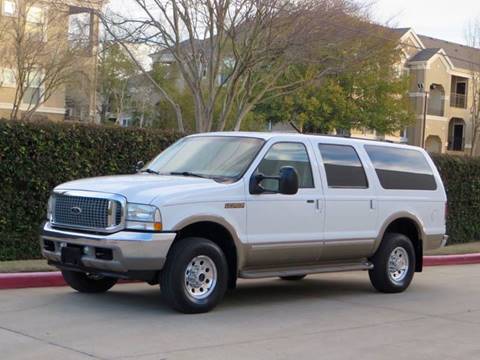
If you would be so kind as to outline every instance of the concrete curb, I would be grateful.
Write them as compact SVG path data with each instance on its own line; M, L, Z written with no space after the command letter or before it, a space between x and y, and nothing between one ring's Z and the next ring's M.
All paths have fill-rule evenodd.
M47 287L64 286L66 285L60 272L35 272L33 273L10 273L0 274L0 290L5 289L15 289L26 288ZM473 253L475 254L452 255L430 256L424 256L424 266L458 265L469 264L475 264L480 263L480 253ZM134 281L122 280L119 283L129 283Z
M66 286L66 284L61 273L62 272L36 272L32 273L8 273L0 274L0 290L5 289L35 288L40 287L51 287ZM119 283L131 283L137 281L131 280L120 280Z
M424 266L432 266L451 265L474 264L480 263L480 253L475 253L471 254L449 255L428 256L424 256Z
M13 289L35 287L45 287L62 286L66 285L60 272L35 272L33 273L10 273L0 274L0 289Z

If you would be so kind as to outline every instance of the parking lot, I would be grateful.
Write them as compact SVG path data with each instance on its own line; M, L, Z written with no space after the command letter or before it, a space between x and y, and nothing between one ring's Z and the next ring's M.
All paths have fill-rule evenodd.
M253 281L240 281L237 290L229 293L223 303L211 313L199 315L182 315L173 312L162 303L158 288L142 284L117 285L108 293L100 295L79 294L67 288L48 288L0 291L0 359L250 359L463 359L478 359L480 355L480 265L432 267L417 275L407 293L391 295L375 293L365 272L315 275L296 283L272 279Z

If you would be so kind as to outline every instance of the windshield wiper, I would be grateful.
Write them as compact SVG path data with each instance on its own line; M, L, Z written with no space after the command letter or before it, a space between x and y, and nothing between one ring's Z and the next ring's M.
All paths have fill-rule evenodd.
M169 175L176 175L185 176L196 177L210 179L212 178L205 175L195 173L186 171L183 172L170 172Z
M155 174L159 175L160 173L152 169L149 168L145 169L144 169L139 172L146 173Z

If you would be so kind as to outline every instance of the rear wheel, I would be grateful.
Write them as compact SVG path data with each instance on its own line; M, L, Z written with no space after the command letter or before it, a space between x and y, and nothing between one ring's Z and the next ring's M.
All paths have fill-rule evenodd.
M395 293L404 291L411 284L415 270L415 252L411 240L403 234L393 233L389 233L385 235L380 246L372 260L374 266L373 270L369 270L369 276L372 284L378 291L388 293Z
M281 276L280 279L288 281L298 281L303 279L307 276L305 275L296 275L292 276Z
M174 244L169 254L165 265L160 275L160 285L163 296L168 304L176 310L185 313L201 313L210 311L221 301L227 289L228 277L228 267L224 253L217 245L208 239L200 238L185 238Z
M89 274L82 272L63 270L62 273L64 279L69 286L74 289L80 292L85 293L100 293L108 291L111 288L117 283L117 279L93 274Z

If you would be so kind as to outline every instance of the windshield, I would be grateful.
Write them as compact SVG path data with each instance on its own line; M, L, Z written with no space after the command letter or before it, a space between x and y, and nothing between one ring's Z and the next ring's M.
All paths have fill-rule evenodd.
M155 172L159 174L163 174L206 177L216 179L229 179L236 180L241 177L264 143L263 139L244 137L222 136L202 136L183 138L165 150L145 167L144 171Z

